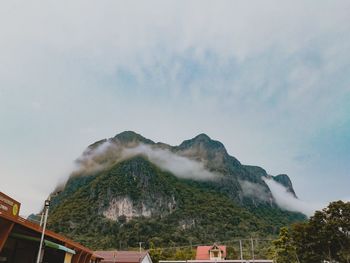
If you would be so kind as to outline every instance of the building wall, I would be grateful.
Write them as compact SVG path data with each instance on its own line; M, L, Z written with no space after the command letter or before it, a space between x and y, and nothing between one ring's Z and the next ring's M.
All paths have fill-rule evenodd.
M210 258L211 260L215 260L215 259L219 260L223 259L222 256L222 254L220 250L210 250Z

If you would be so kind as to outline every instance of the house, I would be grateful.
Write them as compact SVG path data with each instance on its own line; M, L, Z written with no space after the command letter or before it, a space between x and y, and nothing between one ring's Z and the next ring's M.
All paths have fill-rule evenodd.
M198 246L196 252L196 259L194 260L160 260L159 263L273 263L273 260L253 259L247 260L249 259L239 259L241 260L235 259L237 260L226 259L227 255L226 248L226 246L214 244L211 246Z
M212 261L225 260L226 258L226 246L220 245L222 246L218 246L217 244L215 244L211 246L199 246L197 247L196 256L196 260L214 260Z
M94 254L104 259L100 262L103 263L152 263L151 257L147 251L140 252L136 251L119 251L116 250L112 251L95 251Z

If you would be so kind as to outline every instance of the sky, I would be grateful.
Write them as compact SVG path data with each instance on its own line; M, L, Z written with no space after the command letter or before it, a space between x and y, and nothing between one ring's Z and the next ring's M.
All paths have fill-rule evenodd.
M286 0L244 1L104 1L77 0L73 1L9 1L0 3L0 190L22 203L22 214L38 212L45 199L57 184L67 179L76 159L90 143L110 137L125 130L133 130L150 139L176 145L202 132L225 144L228 152L245 164L259 165L273 175L284 173L289 175L299 198L303 201L325 205L334 200L350 200L350 162L350 4L349 0L317 1Z

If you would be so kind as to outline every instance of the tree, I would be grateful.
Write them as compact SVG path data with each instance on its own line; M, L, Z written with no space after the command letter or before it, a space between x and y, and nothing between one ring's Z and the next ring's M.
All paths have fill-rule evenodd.
M332 262L336 261L350 263L350 202L336 201L338 202L333 202L327 207L320 211L316 211L314 215L310 218L309 222L305 223L297 224L292 227L292 238L301 262L318 262L325 260Z
M159 260L163 259L162 256L163 253L162 249L158 248L155 247L153 243L154 242L150 242L150 246L149 253L152 260L152 262L158 263L159 261Z
M278 263L295 263L299 261L297 261L296 252L296 248L293 244L288 228L284 227L280 229L280 231L279 238L273 241L273 250L272 248L274 260Z
M195 253L197 252L193 249L189 248L177 248L174 257L175 260L191 260L195 258Z
M226 259L237 259L238 257L238 255L234 247L232 246L227 246L226 250L227 256L226 254Z
M327 239L329 255L329 260L335 260L343 262L349 262L350 260L349 254L350 248L350 202L336 201L338 202L333 202L326 208L322 210L320 217L322 217L322 234L327 235ZM309 223L314 223L311 219Z
M323 257L322 254L322 249L319 242L320 241L316 234L318 229L316 229L308 223L299 223L292 226L291 230L292 239L296 249L296 254L299 261L303 263L320 263Z

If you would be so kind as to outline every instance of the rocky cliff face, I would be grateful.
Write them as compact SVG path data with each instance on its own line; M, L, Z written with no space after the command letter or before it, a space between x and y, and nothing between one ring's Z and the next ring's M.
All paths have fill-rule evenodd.
M280 174L278 175L273 177L274 180L284 186L287 190L289 192L293 194L295 198L297 198L296 194L293 188L292 183L288 175L284 174Z
M278 227L305 218L301 214L284 211L276 206L270 190L262 178L270 176L260 167L243 165L235 158L228 154L223 144L209 138L206 134L201 134L190 140L185 141L178 146L172 146L162 143L156 143L131 131L121 133L112 138L99 141L89 146L77 161L78 169L73 173L60 193L53 201L50 218L50 226L55 230L66 234L93 247L100 248L114 244L112 236L117 239L128 239L131 243L134 234L141 240L155 240L163 244L175 241L182 243L189 239L201 242L211 240L224 240L226 235L245 235L252 232L259 232L265 234L274 233ZM294 193L291 183L287 175L280 175L273 178ZM94 244L96 238L100 238L104 235L109 236L101 246ZM210 227L211 232L207 233Z

